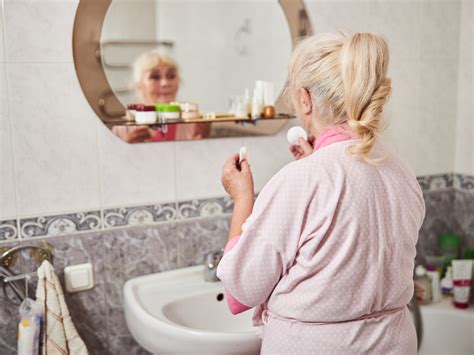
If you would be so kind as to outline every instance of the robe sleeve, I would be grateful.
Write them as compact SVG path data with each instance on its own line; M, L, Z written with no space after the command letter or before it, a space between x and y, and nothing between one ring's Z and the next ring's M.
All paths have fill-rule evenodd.
M242 304L229 292L227 288L225 288L225 292L227 303L228 306L232 314L236 315L250 309L252 308ZM229 240L224 250L224 254L225 254L233 248L237 243L237 242L240 238L240 236L233 238Z
M306 210L305 195L305 186L301 186L301 176L295 180L287 166L274 176L262 190L254 204L253 212L242 226L242 234L238 239L229 241L234 246L227 246L225 253L218 266L217 275L223 283L231 302L236 301L238 305L229 308L239 311L240 307L245 310L266 302L276 285L293 261L297 251L299 238L305 221Z

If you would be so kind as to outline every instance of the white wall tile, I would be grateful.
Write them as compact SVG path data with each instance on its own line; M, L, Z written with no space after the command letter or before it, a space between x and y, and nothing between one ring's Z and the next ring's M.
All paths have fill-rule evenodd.
M455 160L455 172L460 173L474 175L474 92L473 83L474 61L473 45L474 37L474 3L471 1L462 1L462 8L460 42L460 52L458 82L458 114L456 135L455 142L456 147Z
M293 156L289 150L289 144L286 138L286 134L289 128L294 125L300 125L296 118L286 124L277 134L271 136L257 137L244 137L244 145L248 148L249 160L254 180L255 190L258 193L263 187L280 169L293 160Z
M72 38L74 18L77 6L77 2L23 1L5 1L4 7L5 15L5 21L7 60L11 62L72 62Z
M459 55L461 59L472 59L474 56L474 2L471 0L463 0L461 9L460 38L460 55Z
M12 148L10 123L8 113L8 103L5 70L5 63L0 63L0 220L7 219L16 218L17 213L16 196L16 189L14 175L13 157Z
M474 175L474 114L473 101L474 97L473 82L473 78L474 64L472 59L464 59L460 61L458 100L458 110L457 125L455 141L456 150L455 151L455 172L458 173Z
M305 2L309 18L312 24L314 33L329 32L333 32L341 30L351 32L361 32L366 31L369 29L367 22L369 8L371 4L370 1L353 1L349 0L343 1L321 0L311 0Z
M175 189L174 142L165 142L134 144L127 144L117 137L106 127L102 123L98 122L100 154L101 183L104 208L135 205L141 205L150 203L169 202L175 202Z
M98 164L98 152L96 130L96 117L87 103L78 84L73 64L9 64L8 76L10 88L12 125L13 129L17 187L19 196L18 207L20 216L61 213L65 212L90 210L100 208Z
M0 220L16 218L17 212L15 189L16 189L14 175L12 150L11 141L11 132L8 120L6 119L0 119Z
M417 8L416 3L412 2L395 1L385 2L372 2L370 5L366 22L369 31L377 32L383 34L386 38L388 42L390 50L390 58L391 64L402 59L419 59L419 32L416 23Z
M4 34L5 36L4 25L3 6L2 7L0 2L0 62L4 62L6 58L5 57L5 49Z
M458 57L459 45L459 33L460 13L461 5L460 1L417 1L417 16L416 23L418 27L419 39L420 55L422 59L434 59L440 57Z
M415 171L418 175L433 174L445 172L452 172L454 168L454 146L457 112L457 61L447 57L440 57L434 60L425 60L421 61L419 81L417 89L418 96L418 114L414 124L414 129L419 138L414 153L418 161Z
M234 153L238 153L240 148L244 142L242 138L218 138L202 141L176 142L176 177L177 199L183 200L222 196L226 194L224 189L222 188L220 180L222 168L227 158Z
M413 153L418 143L418 137L419 133L413 128L418 116L417 108L418 104L417 97L417 90L419 70L420 65L418 60L396 58L390 65L389 74L392 80L392 96L384 109L384 114L388 127L385 136L388 141L396 150L402 159L415 169L418 162L418 155Z

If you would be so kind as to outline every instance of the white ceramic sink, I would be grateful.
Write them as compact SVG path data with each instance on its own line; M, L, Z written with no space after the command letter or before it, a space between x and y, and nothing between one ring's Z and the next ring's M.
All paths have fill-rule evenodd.
M139 344L152 353L161 354L259 354L261 342L251 321L253 310L235 316L231 314L227 307L222 284L218 282L205 282L203 276L204 266L197 266L139 277L127 281L124 286L124 303L126 322L130 331Z

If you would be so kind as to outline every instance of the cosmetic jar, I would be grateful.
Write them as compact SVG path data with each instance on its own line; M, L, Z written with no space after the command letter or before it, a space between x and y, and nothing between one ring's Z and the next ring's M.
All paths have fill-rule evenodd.
M196 119L200 117L199 112L199 108L198 104L187 102L181 102L179 104L181 111L181 118L184 119Z
M156 111L158 112L158 118L163 122L169 120L173 120L180 119L180 112L181 110L179 105L172 103L174 104L155 104Z
M156 123L157 119L157 114L155 108L155 106L138 104L140 105L135 106L136 111L135 116L135 120L137 124L151 124Z
M136 112L136 108L137 104L128 104L127 107L125 119L129 121L134 121L135 119Z
M263 112L263 117L266 118L274 118L275 116L275 110L274 106L265 106Z

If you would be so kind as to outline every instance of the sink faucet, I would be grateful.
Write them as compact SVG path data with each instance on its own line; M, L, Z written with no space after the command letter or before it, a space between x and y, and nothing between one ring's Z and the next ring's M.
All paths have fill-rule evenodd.
M217 276L217 267L219 263L223 256L224 250L222 249L218 251L215 251L205 254L204 261L204 280L208 282L215 282L220 281Z

